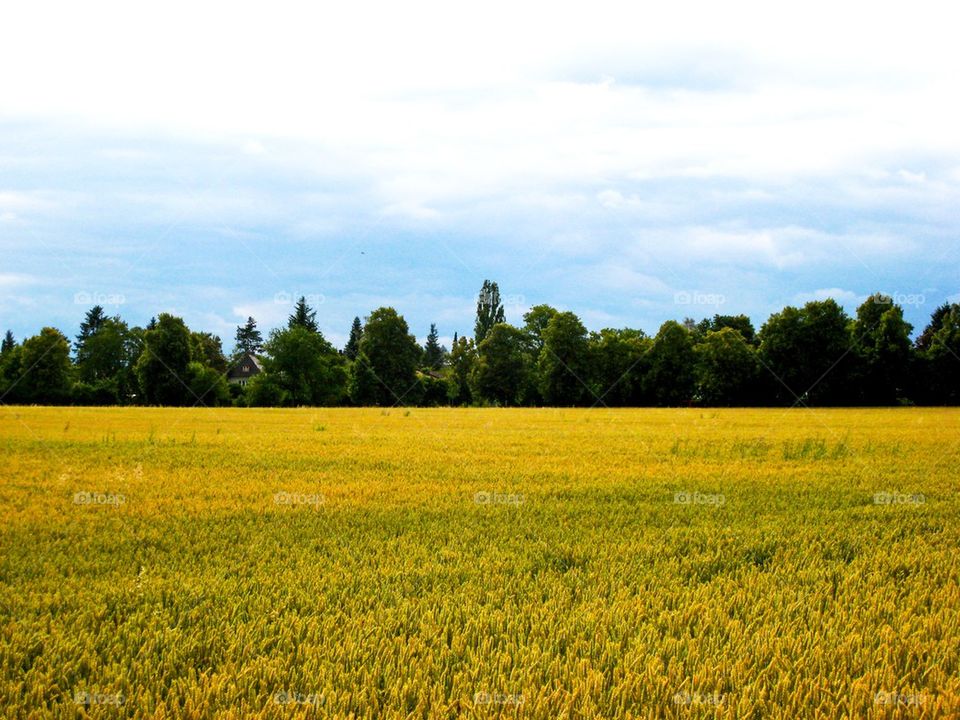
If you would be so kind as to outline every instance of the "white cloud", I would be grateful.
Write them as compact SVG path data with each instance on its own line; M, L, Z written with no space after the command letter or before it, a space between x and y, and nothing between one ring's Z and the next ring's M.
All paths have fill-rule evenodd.
M241 152L247 155L257 156L264 155L268 152L265 147L261 142L254 140L248 140L241 145Z
M477 12L449 2L322 4L170 1L157 11L125 3L92 0L81 5L63 2L18 3L7 9L0 30L0 66L18 68L0 76L0 162L9 170L0 181L0 244L21 270L39 274L53 253L92 275L112 256L156 263L144 291L166 298L155 277L180 280L182 242L222 268L224 238L232 238L229 271L215 281L234 285L228 297L208 300L224 316L253 314L266 327L284 323L288 310L269 299L275 286L296 288L308 272L321 284L364 273L363 290L416 286L431 269L441 278L425 292L329 298L332 325L384 303L419 309L418 328L435 319L443 331L471 324L474 299L457 296L485 276L513 279L530 304L555 296L577 309L648 308L658 324L677 289L716 288L732 277L756 290L755 306L820 285L884 287L953 240L960 189L960 97L955 91L960 55L955 36L957 8L921 0L906 14L901 5L817 0L791 9L767 2L678 2L653 6L603 0L587 5L493 0ZM437 234L436 252L413 246L428 232ZM920 282L946 284L944 262ZM252 266L260 277L238 276Z
M845 306L854 306L862 303L865 297L858 294L852 291L840 288L825 288L795 295L792 301L796 304L801 305L811 301L823 301L828 299L832 299Z
M617 208L621 207L627 202L623 195L619 191L607 189L597 194L597 199L604 207L611 208Z
M41 284L40 279L30 275L18 273L0 273L0 290L7 292L19 288L34 285Z
M285 323L292 311L292 306L277 302L273 299L248 302L232 307L232 312L238 323L242 323L249 317L254 317L257 321L259 327L263 330L279 326Z
M669 226L661 228L640 230L626 247L627 254L636 263L652 263L663 272L678 273L680 269L737 267L777 271L838 264L854 265L873 275L870 263L877 258L894 258L909 253L911 244L891 235L876 233L832 233L801 226L746 227L741 224L718 223L717 226Z
M582 274L578 274L583 282L598 287L616 291L627 292L634 296L661 296L665 298L671 296L673 292L672 287L658 277L638 271L621 261L610 261L601 263L585 268Z
M48 205L48 201L41 193L33 192L9 191L0 191L0 210L15 211L34 210L42 208Z
M441 215L437 210L414 203L394 203L383 209L384 215L404 217L417 220L428 220L437 218Z
M720 261L751 264L767 264L779 268L801 265L810 258L810 242L822 238L820 234L806 229L793 227L738 231L727 231L701 227L691 229L686 246L696 261Z
M597 310L586 309L577 313L581 319L588 328L595 328L599 329L611 327L623 327L625 324L624 319L620 316L603 311Z
M923 172L912 172L904 169L898 170L898 175L906 182L912 184L921 184L927 182L927 175Z
M883 164L901 151L957 154L960 99L954 90L959 56L952 31L957 12L948 6L915 7L908 15L895 5L813 2L794 12L753 1L719 5L681 2L655 8L623 2L603 2L588 9L540 2L522 5L494 1L465 20L463 7L437 2L302 5L282 2L270 8L225 2L197 4L174 0L145 20L144 10L121 2L23 3L9 9L0 36L0 64L23 69L0 80L3 116L81 117L106 126L180 132L204 138L233 136L243 154L262 157L274 137L296 138L319 147L337 148L342 171L360 169L384 180L383 207L429 213L449 199L513 193L557 182L601 182L612 177L741 177L760 180L840 173ZM904 179L921 178L925 169L911 167ZM608 193L600 202L622 202Z

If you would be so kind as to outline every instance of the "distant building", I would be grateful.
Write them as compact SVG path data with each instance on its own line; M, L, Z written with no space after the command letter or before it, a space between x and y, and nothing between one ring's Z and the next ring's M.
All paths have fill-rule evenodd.
M239 362L232 366L228 372L227 377L228 383L242 386L246 385L249 379L261 373L263 371L261 360L251 353L247 353L242 356Z

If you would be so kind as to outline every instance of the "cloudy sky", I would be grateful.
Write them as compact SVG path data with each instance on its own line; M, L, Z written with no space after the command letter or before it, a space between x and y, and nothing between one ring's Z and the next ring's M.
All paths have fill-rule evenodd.
M161 310L178 313L194 328L218 332L230 347L236 323L253 314L265 329L284 322L291 297L310 296L327 337L342 344L352 319L386 303L400 310L421 339L434 321L443 337L472 332L476 293L485 277L499 281L511 322L536 303L577 311L590 329L631 326L654 332L665 319L745 312L758 324L781 306L832 295L852 311L872 291L892 293L918 327L946 299L960 300L960 49L957 13L949 3L805 2L784 10L780 3L434 3L159 3L18 3L4 10L0 41L0 325L21 337L52 324L73 335L85 309L96 300L138 325Z

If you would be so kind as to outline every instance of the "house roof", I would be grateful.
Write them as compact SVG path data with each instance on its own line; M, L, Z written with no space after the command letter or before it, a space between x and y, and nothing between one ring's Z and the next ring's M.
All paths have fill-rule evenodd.
M257 356L247 352L240 360L230 368L227 375L228 379L237 378L250 377L258 374L263 371L262 361ZM245 372L245 367L250 369Z

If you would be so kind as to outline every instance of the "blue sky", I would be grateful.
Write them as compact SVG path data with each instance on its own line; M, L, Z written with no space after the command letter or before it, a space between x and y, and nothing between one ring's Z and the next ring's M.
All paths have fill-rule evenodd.
M677 3L658 11L625 3L591 3L589 12L559 4L491 4L468 10L449 3L357 4L334 10L299 5L169 4L147 16L122 2L82 5L47 3L13 9L0 34L0 81L0 327L23 337L50 323L72 336L91 299L139 325L161 310L183 315L191 327L219 333L229 348L235 326L252 314L265 330L283 322L296 295L311 297L326 336L342 345L353 317L388 303L402 312L421 339L435 321L443 338L472 331L476 293L485 277L499 281L511 322L536 303L577 311L590 329L631 326L653 333L667 319L745 312L758 324L784 305L832 295L851 311L875 290L895 295L918 330L943 300L960 300L960 103L954 9L921 2L906 15L895 5L813 2L787 12L761 3Z

